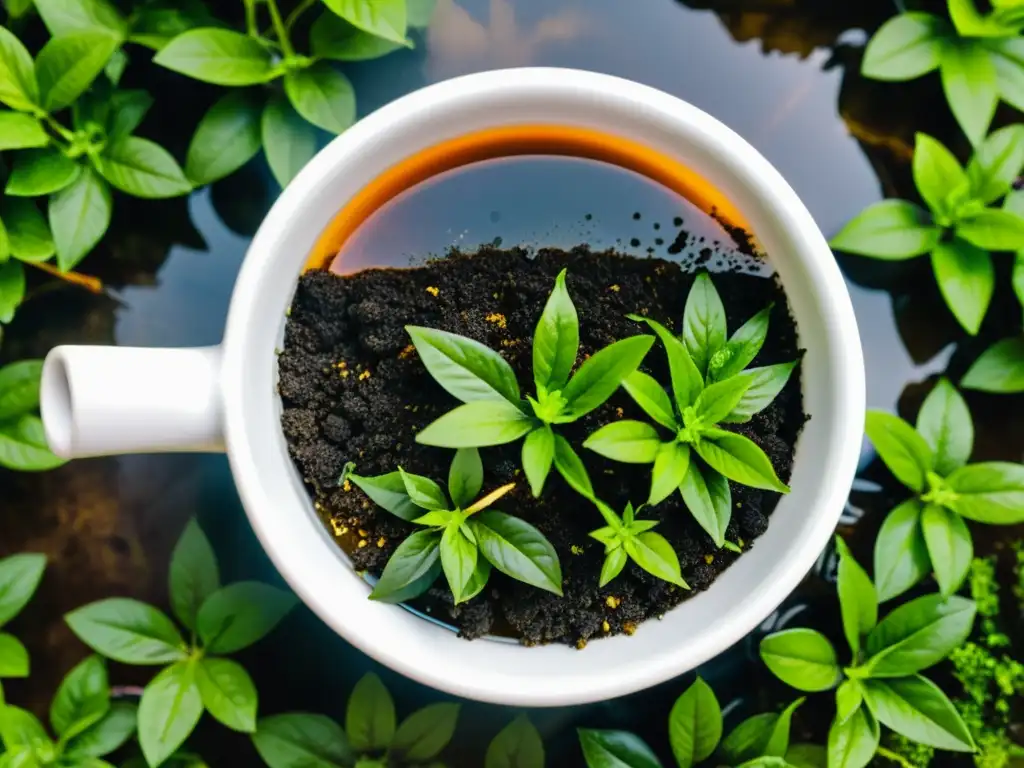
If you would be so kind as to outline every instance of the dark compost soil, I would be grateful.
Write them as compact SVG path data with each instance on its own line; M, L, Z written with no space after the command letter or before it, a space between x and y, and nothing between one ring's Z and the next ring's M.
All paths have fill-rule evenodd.
M474 254L453 253L422 268L367 270L344 278L328 272L309 272L300 279L286 326L284 349L279 358L279 387L284 406L282 423L290 451L321 516L359 569L378 576L393 550L414 527L371 504L357 488L337 485L345 462L354 461L361 475L392 472L398 467L445 482L453 451L415 444L415 432L459 404L426 373L403 327L410 323L470 336L500 351L516 371L523 393L532 392L531 337L558 271L568 266L567 285L580 317L580 361L609 343L646 330L626 318L626 313L644 313L678 331L693 274L668 261L592 252L582 246L570 252L483 249ZM416 605L473 638L490 633L509 634L528 644L560 642L582 646L592 637L631 631L643 620L661 615L692 594L652 577L630 563L605 589L597 588L604 547L586 534L603 524L597 510L571 490L553 469L540 499L533 499L520 469L521 442L482 450L486 491L513 480L519 484L497 507L537 525L558 551L564 575L564 599L493 572L485 591L470 601L455 607L443 577ZM604 405L577 422L557 427L585 460L598 495L620 512L628 500L643 501L648 493L651 467L614 463L580 447L596 428L620 418L647 419L622 389ZM714 275L726 308L730 333L770 302L775 302L767 342L753 365L787 362L799 358L795 327L777 281L733 272ZM706 588L739 555L717 548L689 514L678 493L640 515L664 521L656 528L677 550L685 579L695 592ZM772 405L747 424L731 426L763 447L783 481L789 478L796 439L805 421L797 374ZM732 484L734 511L727 537L745 548L765 530L779 495ZM664 350L656 343L642 366L660 381L669 382Z

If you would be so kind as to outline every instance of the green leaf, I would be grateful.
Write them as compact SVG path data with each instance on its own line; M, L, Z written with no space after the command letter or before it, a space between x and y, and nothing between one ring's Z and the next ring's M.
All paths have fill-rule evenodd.
M71 670L63 679L50 707L50 722L58 736L65 736L72 727L80 721L90 719L96 723L110 708L110 692L106 667L103 661L97 656L90 656Z
M870 657L865 666L871 677L899 677L915 673L936 664L967 639L972 628L976 610L975 602L956 596L926 595L899 606L881 621L868 636L866 650Z
M554 434L550 426L545 424L528 433L523 443L522 450L522 466L530 485L532 493L536 497L540 496L554 459L555 445Z
M14 161L14 165L4 190L7 195L19 197L34 197L50 194L66 187L76 179L81 167L78 163L68 158L56 148L43 148L23 151L17 154Z
M57 252L58 267L63 271L69 271L83 259L101 239L109 226L112 212L112 201L110 189L100 176L90 168L82 168L76 180L49 198L49 222Z
M715 750L721 738L723 729L723 720L720 705L712 690L699 676L694 683L677 699L669 715L669 738L672 750L679 768L689 768L707 759Z
M993 393L1014 393L1024 391L1024 337L1014 337L998 342L984 351L972 365L960 383L963 388Z
M0 323L10 323L25 294L25 276L23 267L19 262L11 260L4 262L0 262Z
M262 144L261 131L261 115L264 101L256 93L244 90L230 92L218 100L202 118L189 145L185 167L185 175L196 185L208 184L227 176L243 166L257 154Z
M389 560L381 576L370 595L370 599L396 603L405 601L425 592L439 575L441 568L439 560L441 535L433 530L415 532L405 539L396 549ZM415 586L419 591L409 591L410 586Z
M375 59L405 47L405 44L393 42L361 30L333 14L320 14L310 29L310 48L314 56L342 61L361 61Z
M890 512L883 523L875 542L874 553L874 580L880 602L884 602L901 594L925 577L931 570L929 559L921 527L922 505L914 498L899 505Z
M74 633L88 646L105 657L128 664L159 665L174 662L185 658L185 642L169 618L156 608L133 599L125 598L108 598L82 607L65 615L65 620Z
M389 753L409 763L422 763L433 759L447 746L453 737L461 705L453 703L437 703L423 708L415 712L399 725L389 747Z
M17 110L30 111L40 103L39 90L31 55L17 37L4 27L0 27L0 101Z
M877 80L896 81L911 80L922 76L937 68L940 63L943 40L951 35L952 31L946 21L929 13L911 12L897 15L881 26L868 42L861 65L861 75Z
M748 387L736 406L723 422L748 422L753 415L763 410L771 404L786 385L798 363L794 362L747 369L733 377L747 379Z
M769 635L762 639L760 645L760 655L769 670L785 683L802 691L815 692L832 689L843 677L834 648L825 636L811 629L799 628L786 630Z
M100 757L114 752L126 743L135 732L137 721L137 706L132 702L114 702L102 718L69 741L65 753L68 758Z
M198 80L225 86L243 86L260 84L268 81L279 75L279 69L275 68L270 50L254 38L232 30L213 28L203 28L186 31L172 40L153 57L154 63Z
M625 566L629 559L625 549L620 546L606 553L599 579L599 587L604 587L618 576Z
M612 460L626 463L645 464L654 462L661 448L661 440L656 429L652 426L643 422L628 420L621 420L605 425L589 436L583 443L584 447Z
M1014 180L1024 171L1024 125L1016 124L1007 126L990 134L977 149L969 163L967 169L973 198L986 204L991 204L1008 193Z
M356 102L354 89L349 79L328 64L321 62L304 69L290 71L284 77L285 92L297 112L307 121L334 134L340 134L356 121Z
M559 472L569 485L578 493L587 498L593 498L594 494L591 482L584 465L572 447L564 437L555 434L555 446L554 463Z
M442 568L456 604L463 602L467 599L464 594L474 575L479 554L477 544L469 540L460 526L450 526L443 531L440 546L440 555Z
M935 471L943 477L967 463L973 448L974 432L970 412L962 397L947 379L941 378L923 404L917 419L916 430L925 440L934 453L935 461Z
M46 221L33 200L17 198L3 198L0 202L0 214L7 228L11 254L16 258L24 262L38 263L48 260L55 252L55 246Z
M233 583L216 591L207 598L199 609L196 622L196 628L207 652L221 654L232 653L255 643L271 631L291 610L297 603L295 596L289 592L255 581Z
M57 37L78 33L102 33L122 41L127 33L127 22L114 5L106 0L34 0L35 6L52 36Z
M0 151L44 147L51 141L40 120L32 115L3 110L0 114Z
M577 313L565 284L566 269L562 269L556 279L555 286L548 299L535 331L532 352L534 379L538 390L545 389L552 391L563 389L568 381L577 356L579 344L579 326Z
M1024 40L1020 37L1005 37L994 39L987 39L982 42L988 50L989 56L995 68L997 85L1000 94L1004 100L1019 110L1024 110Z
M193 188L175 160L164 148L149 140L132 136L128 136L108 144L101 155L94 159L97 170L115 188L137 197L149 199L160 199L188 194Z
M973 556L973 545L970 531L959 515L936 505L928 505L923 512L921 519L922 530L931 563L942 594L948 596L956 592L967 576Z
M526 715L520 715L498 733L488 746L483 768L545 768L545 753L541 736Z
M82 94L103 71L107 62L119 45L118 39L108 33L76 32L64 36L52 38L40 51L36 58L35 69L44 108L52 112L68 107Z
M864 768L872 761L880 741L880 731L877 720L862 706L844 722L834 719L828 735L828 768Z
M194 629L200 607L210 596L220 588L220 576L215 554L209 541L193 517L186 526L172 553L169 571L169 590L171 606L175 615L188 629Z
M1002 36L1007 34L1008 30L1001 28L995 21L995 14L982 15L976 5L976 0L948 0L948 10L957 32L963 38L978 37L992 35ZM998 5L998 0L991 5Z
M1024 466L1007 462L985 462L967 466L956 471L948 479L949 487L959 495L952 504L953 511L966 518L981 523L1008 525L1024 522Z
M697 399L694 406L697 416L703 424L710 425L718 424L734 411L737 406L742 400L752 381L746 377L734 376L708 386Z
M759 312L741 326L730 338L727 344L720 354L720 359L712 359L709 368L709 376L721 381L737 375L751 363L760 351L766 339L772 307L770 306Z
M376 36L396 43L405 44L407 19L405 0L323 0L330 10L359 29Z
M662 386L651 376L637 369L623 380L622 386L633 399L654 421L663 426L674 431L679 428L673 409L672 402Z
M577 732L587 768L661 768L661 764L652 750L639 737L627 732L621 731L582 729Z
M651 488L647 504L654 505L661 503L683 484L689 469L692 465L689 446L672 441L661 444L655 457L652 472Z
M980 249L992 251L1016 251L1024 248L1024 217L1008 211L996 209L986 209L981 212L957 223L956 232L959 237Z
M53 745L43 726L35 716L26 710L7 704L0 709L0 735L8 752L12 752L23 746L31 753L37 753L43 750L49 750L52 754ZM18 764L33 768L39 763L31 761Z
M878 619L878 597L874 586L864 570L857 562L843 540L836 536L836 548L839 555L838 580L838 591L844 632L852 653L856 658L861 646L861 638L867 635L876 626Z
M495 568L515 579L558 595L562 595L562 574L558 557L552 545L542 533L524 520L493 510L485 510L470 520L470 526L477 539L480 552Z
M885 260L905 260L929 252L938 244L943 231L933 223L930 214L915 204L902 200L888 199L870 206L848 223L830 240L831 248L844 252Z
M452 448L493 446L512 442L525 435L537 426L536 422L517 407L503 400L474 401L458 407L434 421L416 435L416 441L421 444Z
M518 407L520 393L514 372L509 364L496 352L474 340L444 331L414 326L406 326L407 331L423 364L434 379L452 396L466 403L483 400L506 401Z
M933 469L935 460L931 450L923 438L906 422L897 416L879 411L868 411L866 419L866 433L882 460L898 480L913 491L921 492L925 484L925 473Z
M191 29L224 26L223 23L214 18L201 0L155 0L135 9L133 14L130 41L158 51L177 36Z
M261 718L252 737L253 743L262 760L271 768L347 768L354 763L355 758L343 728L324 715L293 713Z
M712 469L701 469L696 462L691 460L687 472L680 488L685 504L698 523L712 539L718 548L725 544L725 533L731 518L732 508L732 499L728 481L723 475Z
M836 718L840 723L844 723L857 712L863 702L863 690L858 679L846 679L836 690Z
M962 130L973 145L979 144L986 134L995 112L999 97L996 69L983 44L970 39L957 38L947 40L943 46L940 68L942 82L947 101Z
M399 473L403 481L406 493L414 504L424 509L431 510L449 510L449 505L444 492L438 484L428 478L406 472L399 466Z
M6 419L36 410L39 405L39 393L43 360L23 360L0 367L0 420Z
M20 640L12 635L5 633L0 633L0 678L25 678L29 676L30 670L30 662L28 652Z
M0 423L0 466L19 471L44 471L63 465L66 461L56 456L48 449L42 423L38 416L31 414L25 414L15 419Z
M827 768L827 761L828 753L826 748L817 744L799 743L790 746L785 755L785 761L795 768Z
M627 539L623 544L627 554L639 567L658 578L685 589L689 589L681 574L681 569L676 552L665 538L659 534L648 531Z
M715 470L734 482L753 487L785 493L789 493L789 487L779 479L767 455L751 440L738 434L718 429L709 429L700 441L693 446L699 456Z
M780 714L770 713L756 715L745 720L730 733L721 744L719 755L728 765L737 765L762 757L781 757L786 754L788 749L792 715L805 700L802 696L785 708Z
M468 506L479 494L482 488L484 471L479 451L474 448L460 448L456 453L450 466L448 482L449 493L455 506L460 508Z
M708 372L708 365L713 355L725 345L727 336L726 313L720 297L708 273L704 272L698 276L689 292L685 305L683 321L683 340L691 358L702 376L706 376Z
M595 353L583 363L569 382L562 393L567 401L566 416L573 420L585 415L604 403L619 387L623 380L636 370L653 344L654 337L639 335L620 340Z
M927 134L917 132L912 164L914 181L920 195L932 210L944 214L949 214L947 202L954 192L968 185L968 176L954 155L943 144Z
M20 553L0 559L0 626L5 625L21 612L34 594L42 578L46 565L46 555L31 553Z
M954 751L969 752L975 749L970 732L945 694L933 683L918 674L909 677L886 680L865 680L864 685L866 702L875 716L884 725L916 742L937 748Z
M692 405L703 390L704 380L689 354L683 342L662 325L645 317L630 315L630 319L640 322L646 322L655 332L665 348L669 365L672 389L680 413L684 408Z
M200 693L195 681L195 664L191 660L176 663L160 672L144 689L138 711L138 736L142 751L149 765L157 766L173 754L193 731L203 712L203 704Z
M347 478L368 496L375 504L405 521L412 521L422 514L421 508L415 504L409 496L404 481L400 472L396 471L384 475L369 477L364 477L351 472Z
M349 699L346 713L345 730L352 746L356 751L361 752L384 749L389 745L396 731L396 719L394 703L391 696L378 676L369 672L358 681Z
M257 696L255 685L246 671L241 665L228 659L207 657L200 660L196 669L196 681L201 697L203 705L211 715L227 727L237 731L251 733L256 730Z

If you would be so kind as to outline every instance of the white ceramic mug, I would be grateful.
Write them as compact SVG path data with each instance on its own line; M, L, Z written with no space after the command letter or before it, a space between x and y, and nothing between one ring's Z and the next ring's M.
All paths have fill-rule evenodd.
M572 70L527 68L481 73L439 83L399 99L362 120L323 149L284 191L255 235L236 282L222 345L203 349L56 347L46 359L42 387L42 414L51 449L68 458L131 452L226 450L249 520L275 565L302 600L344 638L380 662L423 683L467 698L525 706L568 705L610 698L649 687L705 663L755 629L800 582L828 542L846 500L858 462L865 412L865 385L862 352L850 299L829 247L803 204L778 172L742 138L699 109L655 89L605 75ZM806 356L800 369L808 422L797 445L790 494L781 499L765 534L705 591L685 601L661 619L642 623L635 634L595 640L582 652L562 645L529 648L485 639L468 642L402 608L367 600L368 588L322 525L288 455L280 424L275 348L281 344L285 314L307 255L342 206L387 170L411 154L474 130L537 123L593 129L644 145L693 169L729 199L748 221L785 286Z

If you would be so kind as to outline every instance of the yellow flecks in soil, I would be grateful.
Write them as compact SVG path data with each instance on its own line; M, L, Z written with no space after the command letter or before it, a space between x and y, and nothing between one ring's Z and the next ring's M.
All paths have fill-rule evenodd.
M655 267L655 273L659 275L664 273L665 269L664 265L660 265Z
M516 468L514 471L514 475L517 476L519 476L520 475L522 471L520 468Z
M616 411L616 416L620 419L624 417L624 412L622 408L617 406Z
M354 517L350 517L349 520L349 524L353 526L354 526L358 524L358 518Z
M613 475L615 474L613 469L607 469L607 468L603 470L603 473L607 475Z
M744 540L742 538L738 538L737 541L737 545L740 549L744 548L745 544Z
M645 307L641 307L639 311L639 315L646 317L649 315L649 309Z
M705 562L710 565L714 562L714 556L710 554L708 554L704 556L704 558Z
M621 599L615 596L608 596L605 601L605 604L611 609L617 609L621 604Z
M377 547L382 549L386 542L386 540L384 537L380 537L377 541Z
M502 347L510 348L515 346L520 343L520 339L502 339L500 343Z
M738 509L742 507L742 502L737 502L734 507Z
M363 538L368 538L369 534L366 530L360 528L357 532L360 537Z
M350 481L346 479L343 484L342 486L342 490L346 492L347 492L351 491L352 487Z
M398 355L399 359L407 359L411 357L415 352L415 345L409 344L400 351Z
M330 522L333 532L336 537L342 536L346 534L348 530L348 528L344 526L338 521L331 517Z
M368 370L364 370L359 374L358 379L362 381L369 379L371 376L371 372Z
M433 286L429 286L424 290L435 298L439 295L439 288Z
M637 627L636 623L632 622L625 622L622 627L623 632L628 636L632 636L636 631Z
M576 643L576 648L579 650L583 650L587 645L587 640L583 638L579 638Z
M609 286L608 290L617 293L621 290L620 286L618 284L614 284L610 286Z
M611 628L610 629L610 625L608 621L603 621L602 625L602 629L605 633L609 633Z
M571 545L571 554L578 556L584 554L585 551L583 547L578 545Z
M333 366L339 371L339 376L344 379L348 377L349 373L348 367L346 361L340 361Z
M368 541L364 539L361 539L357 545L359 549L364 548L368 545Z
M505 329L507 326L507 318L502 313L491 313L485 316L485 321L496 325L501 329Z

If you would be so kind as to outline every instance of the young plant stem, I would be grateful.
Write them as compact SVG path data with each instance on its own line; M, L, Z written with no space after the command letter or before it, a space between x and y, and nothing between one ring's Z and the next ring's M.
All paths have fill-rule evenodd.
M287 58L293 57L295 52L291 45L288 33L278 8L276 0L266 0L266 2L273 26L284 55Z
M901 766L901 768L915 768L914 765L901 755L882 746L878 746L876 754L880 757L887 759Z
M302 0L288 15L284 23L285 29L289 32L304 13L318 2L318 0Z
M49 114L43 114L42 117L47 126L70 146L74 140L74 134L63 126L63 125Z
M100 294L104 292L103 284L98 278L74 272L73 271L63 272L56 267L43 262L23 262L28 266L34 267L52 276L60 279L69 283L83 288L95 294Z
M252 37L258 37L258 32L256 14L255 0L243 0L245 10L246 26L247 34Z

